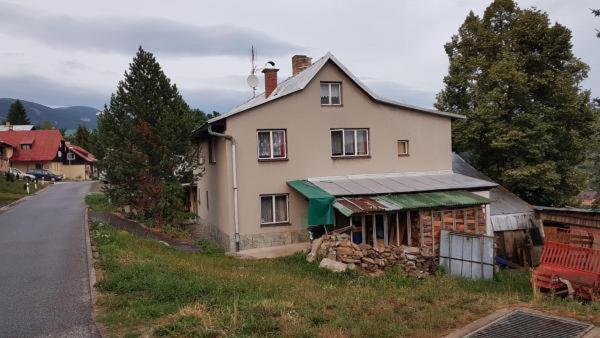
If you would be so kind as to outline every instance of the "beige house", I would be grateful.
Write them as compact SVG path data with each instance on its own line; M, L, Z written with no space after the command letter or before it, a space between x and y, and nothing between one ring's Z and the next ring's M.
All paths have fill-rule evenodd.
M276 69L264 68L265 92L222 115L210 120L195 132L202 166L191 200L207 235L231 251L309 241L309 229L315 234L321 231L345 231L351 234L353 241L376 245L399 244L427 247L435 253L439 251L439 232L444 229L477 234L492 234L489 219L489 190L497 184L452 172L451 121L463 116L413 106L381 98L364 85L329 52L314 63L307 56L297 55L292 58L293 76L279 83Z

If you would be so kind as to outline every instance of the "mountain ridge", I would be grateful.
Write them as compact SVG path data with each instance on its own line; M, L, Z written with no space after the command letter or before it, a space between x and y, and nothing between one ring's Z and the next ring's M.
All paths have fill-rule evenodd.
M18 99L23 103L30 121L35 125L41 124L45 121L49 121L54 124L56 128L63 129L72 129L76 128L80 125L90 128L97 128L96 114L101 110L96 108L87 106L78 106L58 107L54 108L34 102ZM9 98L0 98L0 119L6 118L10 105L17 99Z

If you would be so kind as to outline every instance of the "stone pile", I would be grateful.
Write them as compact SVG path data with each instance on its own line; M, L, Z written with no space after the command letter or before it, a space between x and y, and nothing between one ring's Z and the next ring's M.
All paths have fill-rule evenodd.
M320 266L338 272L348 270L357 270L371 274L379 274L392 268L396 268L408 275L412 276L423 277L432 273L435 269L435 261L433 257L427 257L422 255L418 247L413 247L389 245L384 247L376 247L366 244L356 244L351 242L348 234L333 234L329 235L325 235L320 238L313 241L311 249L306 258L310 262L322 258Z

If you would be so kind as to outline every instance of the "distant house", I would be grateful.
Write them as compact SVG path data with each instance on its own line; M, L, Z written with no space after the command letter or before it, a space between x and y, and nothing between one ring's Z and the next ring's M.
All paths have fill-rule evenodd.
M0 137L0 172L7 172L9 167L9 158L12 156L14 149L12 145L6 142L4 142Z
M47 169L57 173L62 173L63 158L66 152L65 142L59 130L33 130L25 131L9 130L7 131L0 131L0 139L9 144L13 147L14 151L11 157L9 158L10 166L17 168L24 172L33 169Z
M91 178L96 175L95 163L97 160L92 154L83 148L66 141L66 145L68 150L64 161L63 162L63 172L66 178L77 180L86 180Z
M66 179L79 180L88 179L93 176L94 170L95 157L86 150L70 143L66 142L59 130L25 130L21 131L12 129L14 130L0 131L0 140L2 144L2 157L7 159L9 166L17 168L24 172L34 169L46 169L59 174L63 174Z
M598 198L600 195L598 192L589 190L591 191L584 191L577 195L577 197L576 197L582 207L591 207Z
M0 131L8 131L12 130L17 131L29 131L34 129L34 125L11 125L11 124L7 122L5 125L0 125Z

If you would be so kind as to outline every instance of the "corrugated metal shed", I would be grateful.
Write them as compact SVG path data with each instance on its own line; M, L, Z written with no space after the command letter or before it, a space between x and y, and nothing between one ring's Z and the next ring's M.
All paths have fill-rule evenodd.
M462 190L486 190L497 186L497 184L492 182L466 176L448 171L437 172L405 173L375 174L371 175L355 175L328 177L310 178L308 180L332 195L339 196L375 195L405 193L441 191Z
M490 220L494 231L506 231L526 229L536 226L533 207L529 204L505 188L499 185L490 190L490 198L492 202L490 205ZM453 171L460 174L487 181L493 182L490 178L475 169L457 154L453 153Z
M366 197L338 197L332 206L346 216L357 214L384 212L391 212L403 210L415 210L420 209L464 207L485 204L492 202L486 198L467 191L448 191L444 192L439 192L385 195Z

